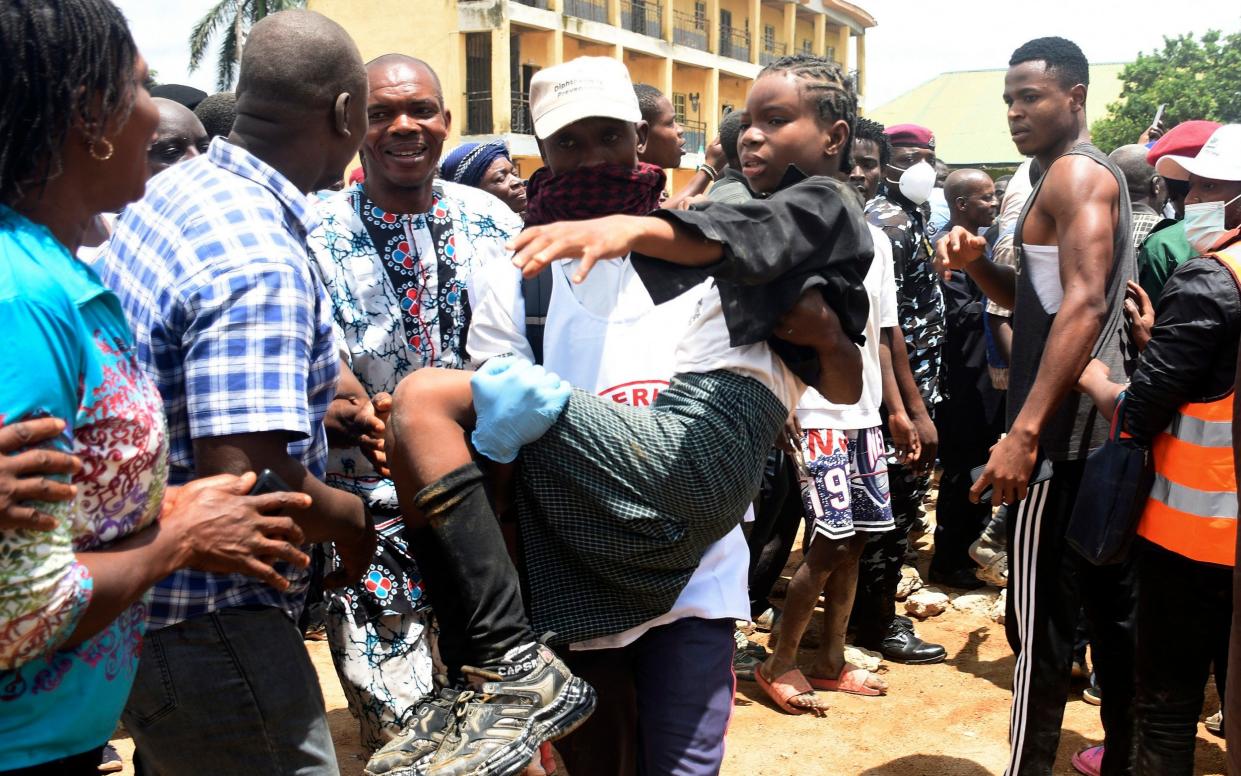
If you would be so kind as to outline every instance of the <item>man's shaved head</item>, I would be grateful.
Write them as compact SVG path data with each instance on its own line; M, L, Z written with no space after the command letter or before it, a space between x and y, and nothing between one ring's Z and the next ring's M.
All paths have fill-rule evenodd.
M1139 143L1121 146L1109 154L1109 159L1123 172L1130 194L1131 200L1145 202L1156 209L1162 208L1163 202L1154 203L1153 199L1163 199L1164 185L1155 168L1146 162L1147 148Z
M946 178L944 188L945 197L949 206L951 224L963 226L975 232L990 225L994 218L997 207L994 184L990 176L981 170L973 169L961 169L951 172Z
M994 185L991 178L983 170L973 169L962 169L951 172L944 181L945 197L951 203L956 197L969 197L976 189L983 188L988 184Z
M380 79L390 82L400 80L399 76L393 77L395 73L405 69L411 69L423 73L428 74L437 91L441 105L443 105L443 92L441 83L433 68L425 61L411 56L398 53L387 53L379 56L367 62L365 66L368 78L373 80Z
M362 97L366 91L365 72L358 49L349 34L337 23L320 14L305 10L288 10L266 17L254 25L244 47L236 93L239 114L251 113L253 102L287 106L293 109L316 110L329 104L344 92Z
M305 192L326 188L339 181L358 148L366 129L367 74L355 43L340 25L320 14L304 10L288 10L268 16L254 25L243 51L236 93L236 119L229 138L272 166Z

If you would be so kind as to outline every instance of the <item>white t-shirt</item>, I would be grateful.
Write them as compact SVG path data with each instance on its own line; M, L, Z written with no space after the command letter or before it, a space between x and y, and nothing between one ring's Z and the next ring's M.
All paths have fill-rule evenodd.
M882 373L879 352L879 340L881 329L899 325L891 243L882 230L868 224L875 247L873 259L864 280L870 306L865 332L866 343L862 348L863 386L860 401L851 405L834 404L823 397L813 388L806 387L797 410L797 418L802 428L849 430L869 429L883 424L880 410L883 398Z
M709 281L662 305L655 306L628 258L597 263L583 284L573 284L570 279L579 262L560 262L552 266L553 288L544 330L544 365L574 385L622 403L638 406L649 405L680 368L678 343L687 337L687 329L700 319L703 301L713 292L718 305L718 293ZM748 619L749 607L747 583L749 552L740 524L709 548L669 612L626 631L570 645L577 650L620 648L633 642L652 628L688 617ZM487 268L485 277L469 286L477 293L468 344L471 357L475 362L508 352L532 356L524 334L525 311L518 273L511 266Z

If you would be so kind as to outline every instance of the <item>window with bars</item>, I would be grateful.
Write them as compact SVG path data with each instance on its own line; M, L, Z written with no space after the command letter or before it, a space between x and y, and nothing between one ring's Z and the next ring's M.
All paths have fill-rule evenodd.
M807 54L813 54L813 41L810 39L803 39L801 49L802 53Z
M677 122L683 124L686 120L686 116L687 94L674 92L672 96L672 104L674 108L674 117Z
M775 29L773 25L764 25L763 36L764 48L769 51L775 48Z
M694 4L694 19L695 29L701 31L706 29L706 24L707 20L706 13L706 2L696 1Z
M465 33L466 59L466 134L490 134L493 130L492 115L491 60L492 49L490 32Z

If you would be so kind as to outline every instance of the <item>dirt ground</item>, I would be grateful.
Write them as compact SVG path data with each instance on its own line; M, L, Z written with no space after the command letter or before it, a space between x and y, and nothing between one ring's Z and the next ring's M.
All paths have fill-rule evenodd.
M943 664L927 666L884 665L884 675L890 687L888 697L831 696L832 707L825 719L786 715L775 708L752 682L738 682L734 714L726 741L725 776L984 776L1003 773L1008 754L1007 732L1013 658L1002 627L981 614L951 610L916 625L921 636L946 647L950 658ZM306 642L320 678L342 776L361 776L366 760L324 642ZM1101 741L1102 731L1097 708L1083 702L1077 691L1066 705L1056 776L1075 774L1068 760L1075 751ZM1224 743L1199 726L1195 774L1225 774ZM125 773L131 773L132 741L121 731L114 743L127 763ZM1209 687L1205 715L1218 710L1218 700ZM797 551L790 560L790 571L801 558ZM765 641L764 634L755 634L754 641ZM926 552L919 563L925 571Z

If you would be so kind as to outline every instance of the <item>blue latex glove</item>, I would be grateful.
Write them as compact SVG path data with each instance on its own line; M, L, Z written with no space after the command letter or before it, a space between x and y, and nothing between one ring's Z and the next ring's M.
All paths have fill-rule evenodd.
M571 392L571 386L555 374L520 358L506 356L490 359L472 376L471 383L477 422L471 438L476 451L492 460L507 464L515 459L521 447L538 439L551 427L559 416Z

